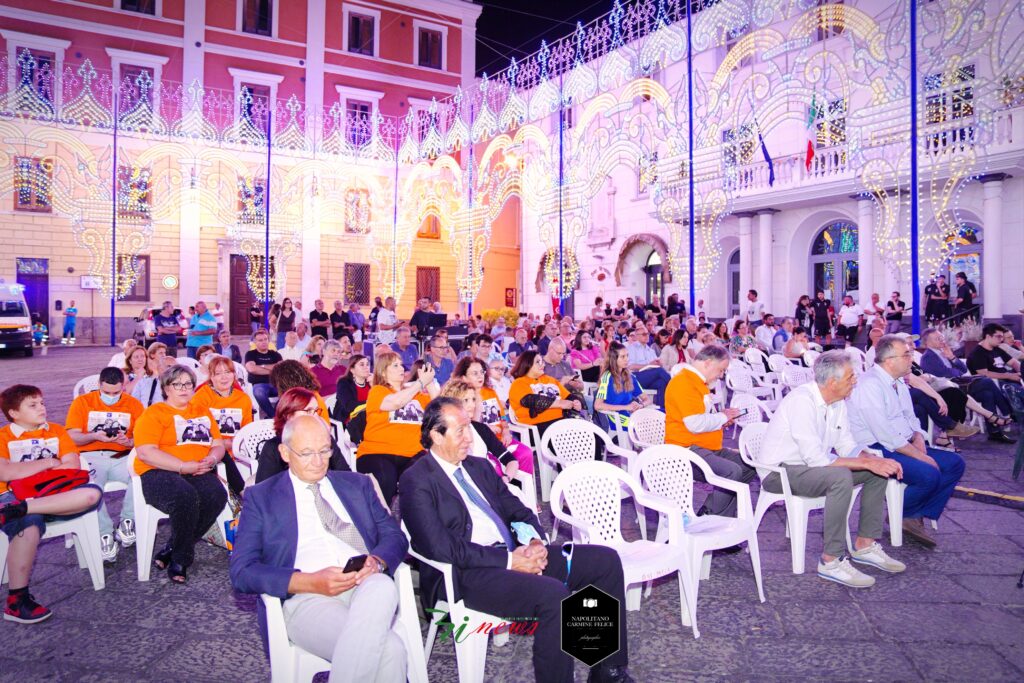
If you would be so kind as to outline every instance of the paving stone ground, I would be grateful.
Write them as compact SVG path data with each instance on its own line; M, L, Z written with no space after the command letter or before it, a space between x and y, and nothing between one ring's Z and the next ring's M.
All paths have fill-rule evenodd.
M700 583L698 609L701 638L696 640L681 624L676 580L658 581L639 612L628 613L630 671L638 681L1024 681L1024 591L1015 586L1024 565L1024 511L954 497L939 524L937 549L929 552L909 540L891 553L909 565L904 575L880 575L874 588L858 591L817 579L812 570L821 546L821 515L811 515L805 575L792 575L782 507L776 505L764 518L759 535L766 602L758 603L747 553L714 558L710 579ZM106 565L106 588L98 593L60 540L43 543L32 580L32 592L56 613L48 622L30 627L0 621L0 681L142 681L249 682L270 678L256 623L255 597L234 593L228 580L226 552L211 546L200 547L186 587L173 585L157 570L149 583L137 582L134 548L122 551L115 563ZM51 419L62 420L75 382L104 364L112 351L101 348L56 349L35 359L0 358L0 387L21 381L43 387ZM1009 478L1013 447L992 444L978 437L962 443L968 465L963 485L1022 496L1024 485ZM532 681L531 637L513 636L507 646L488 648L487 681ZM437 643L428 666L431 682L458 680L452 643ZM624 513L624 532L628 538L639 538L635 519ZM109 495L112 512L120 506L120 494ZM586 668L578 667L576 680L585 680Z

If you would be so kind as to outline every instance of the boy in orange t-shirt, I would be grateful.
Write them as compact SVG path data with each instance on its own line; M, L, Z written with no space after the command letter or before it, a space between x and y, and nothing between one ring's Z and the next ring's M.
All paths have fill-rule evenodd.
M9 588L3 619L20 623L37 623L50 617L53 612L35 601L29 592L28 584L37 549L47 521L81 515L95 507L100 500L101 490L92 484L49 496L19 501L9 489L8 483L51 469L79 469L78 450L62 426L47 422L42 393L37 387L19 384L9 387L0 394L0 408L11 423L0 429L0 531L7 535L9 542L7 561Z
M134 504L126 456L134 445L133 437L135 422L144 410L141 402L123 391L125 378L122 370L116 367L106 367L99 373L99 389L76 397L69 409L65 425L71 438L83 454L86 466L90 469L92 481L102 488L109 480L127 485L120 516L120 522L116 530L105 503L101 502L98 512L101 552L103 559L108 562L115 561L120 547L128 548L135 543Z

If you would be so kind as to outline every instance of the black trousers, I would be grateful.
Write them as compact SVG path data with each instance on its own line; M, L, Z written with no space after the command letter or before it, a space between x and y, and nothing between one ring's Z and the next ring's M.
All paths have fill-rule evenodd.
M153 469L140 476L143 492L148 504L169 515L171 526L170 544L172 561L187 568L194 562L194 546L215 522L227 501L227 493L214 470L198 476L179 474L165 470Z
M374 475L389 506L398 492L398 481L403 472L424 453L423 451L415 456L411 457L398 456L389 454L365 454L358 457L356 463L358 473Z
M535 678L538 683L571 683L573 679L574 660L561 650L561 601L574 592L592 584L619 601L620 650L601 663L610 666L625 666L628 662L625 593L622 565L616 550L602 546L576 544L573 551L571 573L566 584L566 561L561 552L561 545L548 545L548 563L542 576L502 569L486 568L457 570L457 581L467 607L507 620L537 620L537 628L534 634L533 659Z
M839 325L837 329L837 335L845 339L848 345L852 345L856 337L859 328L856 325L850 326Z

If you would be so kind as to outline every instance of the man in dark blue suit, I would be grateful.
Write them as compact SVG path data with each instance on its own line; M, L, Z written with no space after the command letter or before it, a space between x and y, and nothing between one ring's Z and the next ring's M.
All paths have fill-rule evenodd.
M230 564L231 582L238 591L281 597L289 640L307 651L332 662L331 683L343 681L388 683L406 681L406 654L399 636L391 630L398 603L398 590L390 576L404 558L409 545L399 526L381 503L370 479L362 474L327 470L333 447L327 425L318 416L300 415L288 422L283 431L280 455L290 468L247 490ZM356 571L343 571L347 563L356 556L365 556L365 564ZM259 604L261 626L266 633L262 600Z
M404 471L400 481L402 518L409 531L414 549L428 559L453 565L455 600L464 599L467 607L511 621L535 620L533 663L537 682L566 683L573 681L573 661L560 648L561 601L575 591L592 584L619 601L620 649L591 670L590 682L632 681L625 667L628 661L623 570L618 554L608 547L574 544L568 565L562 546L543 544L544 532L537 517L510 492L486 458L467 457L473 442L473 427L459 400L441 397L430 402L423 417L420 442L430 452ZM426 566L420 568L423 606L431 609L442 591L440 573Z

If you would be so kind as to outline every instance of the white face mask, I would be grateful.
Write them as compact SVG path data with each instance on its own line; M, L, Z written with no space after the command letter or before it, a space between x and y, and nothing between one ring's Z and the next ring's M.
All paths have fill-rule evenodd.
M110 406L116 405L119 401L122 394L120 393L113 395L102 393L100 395L101 400L105 405Z

